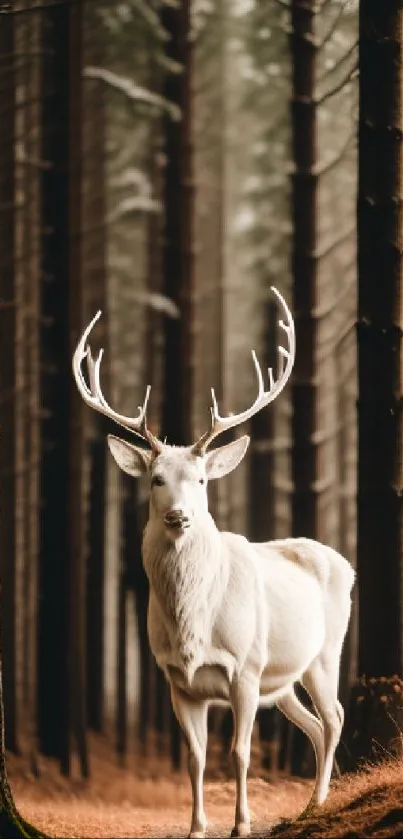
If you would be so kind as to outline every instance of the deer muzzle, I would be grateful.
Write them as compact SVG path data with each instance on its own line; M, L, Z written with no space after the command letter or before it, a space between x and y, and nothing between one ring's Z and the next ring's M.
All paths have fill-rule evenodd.
M181 509L173 509L166 513L164 518L164 522L165 526L171 529L184 529L190 526L190 520Z

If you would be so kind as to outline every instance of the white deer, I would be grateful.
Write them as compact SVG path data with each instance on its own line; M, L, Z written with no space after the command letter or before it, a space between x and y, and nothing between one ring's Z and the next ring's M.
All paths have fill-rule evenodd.
M146 412L150 387L137 417L131 418L116 413L103 398L99 376L102 351L94 362L86 340L101 312L87 326L74 354L73 369L78 388L86 403L146 440L150 449L140 448L114 436L108 436L109 447L118 465L133 477L147 472L151 484L149 519L144 532L142 548L144 566L150 585L148 632L152 653L168 679L174 711L183 731L189 750L188 764L193 800L190 837L204 837L207 825L203 803L203 777L206 757L208 705L223 701L230 704L234 719L233 753L236 781L235 825L232 836L250 835L250 816L247 799L247 777L252 729L258 705L276 706L312 740L316 758L316 782L308 808L327 798L335 751L343 724L343 709L338 699L340 655L349 620L354 573L348 561L329 547L307 538L292 538L255 544L240 535L219 531L208 510L207 482L232 472L244 456L250 440L246 435L220 448L206 451L212 440L223 431L244 422L276 398L290 377L295 357L295 331L291 313L279 292L273 288L284 309L287 322L278 321L288 340L288 350L280 346L281 371L277 380L269 369L269 388L266 392L260 367L253 352L253 359L258 379L258 396L251 407L238 415L221 418L212 390L211 427L193 446L177 447L161 442L147 429ZM317 715L310 712L298 699L293 686L300 681L312 699ZM85 382L81 367L86 357L90 387Z

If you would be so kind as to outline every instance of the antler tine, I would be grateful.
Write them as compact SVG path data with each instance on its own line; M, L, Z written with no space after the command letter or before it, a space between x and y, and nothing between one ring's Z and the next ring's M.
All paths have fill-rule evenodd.
M272 286L271 290L275 293L281 304L285 314L287 322L279 319L279 325L285 332L288 340L289 350L280 345L278 348L280 364L279 376L275 381L272 367L268 368L269 386L265 392L263 376L259 362L254 351L252 349L252 357L258 382L258 395L250 408L238 414L225 417L220 416L214 390L212 388L211 426L209 430L203 434L193 447L193 452L200 455L204 454L208 446L214 438L224 431L236 426L246 421L276 398L283 389L289 378L294 364L296 347L295 342L295 330L292 315L283 297L276 288Z
M104 351L101 349L96 359L93 358L90 347L86 345L87 339L95 324L102 314L99 310L84 331L73 356L72 367L78 389L86 404L113 420L126 429L133 432L150 443L152 449L156 454L162 452L162 443L147 429L146 418L147 408L151 387L147 386L145 397L142 406L139 406L139 416L131 418L115 412L103 396L100 380L100 368ZM86 359L90 387L87 386L82 370L82 362Z

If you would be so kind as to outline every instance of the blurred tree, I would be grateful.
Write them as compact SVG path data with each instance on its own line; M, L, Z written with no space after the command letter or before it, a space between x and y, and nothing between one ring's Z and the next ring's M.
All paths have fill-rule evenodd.
M293 269L294 306L298 348L292 389L293 411L292 431L293 513L293 535L315 538L339 549L340 537L339 517L341 511L340 496L346 488L340 486L341 474L347 480L346 469L340 447L338 420L344 428L348 417L339 418L338 398L346 393L346 356L351 343L352 326L354 243L355 221L353 209L353 194L347 176L345 189L338 188L342 172L348 173L355 183L349 156L354 118L352 107L355 101L348 87L356 73L354 17L344 18L347 3L337 0L320 4L296 0L291 5L291 32L290 39L293 83L292 106L293 165L292 173ZM307 760L301 734L295 732L293 771L312 770L312 759ZM329 130L335 116L347 138L342 140ZM340 294L334 295L334 271L344 274ZM343 225L334 230L340 210L343 215ZM348 416L351 425L352 407L350 394L348 400Z
M292 142L294 165L292 184L293 249L292 254L293 288L293 304L298 347L292 385L293 414L292 423L292 465L293 481L292 516L293 536L320 537L318 481L320 470L316 432L317 427L319 391L316 366L317 334L317 320L315 316L318 294L318 262L317 258L318 224L317 212L319 179L318 170L318 104L316 98L317 53L315 45L316 0L294 0L291 4L291 33L290 37L292 70ZM295 730L292 771L297 774L303 774L307 745L300 733Z
M0 114L2 130L2 153L0 159L0 273L2 356L1 377L0 381L2 408L2 439L0 448L1 492L1 521L0 525L1 547L0 556L2 580L7 592L3 607L3 623L5 630L3 653L6 675L4 689L6 705L7 741L8 748L18 750L18 728L16 716L17 698L16 669L17 644L15 615L16 611L16 534L17 530L16 447L15 398L17 381L16 376L16 273L14 256L16 241L15 212L16 194L16 164L15 157L16 125L16 98L15 23L12 15L3 15L0 31L0 57L1 65Z
M194 106L194 165L197 188L197 199L195 203L195 297L194 320L195 361L193 410L196 433L202 432L208 422L207 399L213 383L223 412L227 410L227 390L225 378L225 363L227 336L225 325L226 312L225 291L228 279L228 168L230 155L228 146L229 74L228 50L231 27L231 11L226 0L216 0L212 4L194 3L194 10ZM224 529L228 527L229 481L216 481L209 486L209 502L217 523Z
M231 76L231 62L230 51L233 26L233 10L227 0L216 0L210 4L194 3L194 81L193 90L194 112L194 167L197 186L194 232L195 264L194 349L195 357L193 411L196 435L205 430L209 421L207 408L210 389L213 384L223 413L228 412L227 361L228 338L227 299L230 268L228 259L229 225L229 186L232 161L230 134L233 80ZM209 487L209 507L220 529L228 529L233 497L231 478L224 481L213 481ZM209 714L209 730L213 733L213 749L217 745L217 758L227 763L228 748L232 733L232 712L213 708Z
M40 195L37 163L40 159L41 37L41 21L39 15L19 14L15 19L17 42L16 74L18 97L15 126L16 135L19 139L15 147L16 163L16 190L22 205L15 218L15 270L16 292L16 373L18 385L16 393L16 481L18 518L15 561L18 569L17 598L15 621L18 634L17 678L17 711L21 753L28 755L32 772L38 773L37 750L37 639L38 589L39 541L38 518L40 498L39 474L40 470L39 341L39 287ZM27 10L27 2L19 2L20 8ZM27 58L17 60L22 55Z
M7 586L1 605L2 618L0 624L0 835L12 837L42 837L42 833L23 819L16 809L7 776L5 746L5 723L3 693L3 646L6 652L4 659L9 672L7 683L10 730L11 737L8 745L15 750L17 745L16 694L15 578L16 528L18 511L16 496L15 452L16 444L15 435L16 349L16 293L14 255L15 239L15 205L16 199L15 162L16 92L15 43L15 20L12 14L3 14L0 29L0 118L2 130L2 152L0 164L0 274L2 348L3 358L1 383L2 414L1 475L1 492L0 555L2 582Z
M72 376L65 373L70 367L73 348L83 324L83 310L81 272L81 176L82 2L48 5L43 12L43 75L45 86L43 105L43 158L53 164L42 171L42 239L41 338L42 448L40 550L41 559L40 578L41 594L39 624L39 726L42 751L60 759L63 772L69 773L74 738L84 776L88 774L86 727L84 584L85 566L84 543L84 484L83 477L84 455L83 416L84 403L79 396ZM49 672L53 675L51 690L49 686Z
M403 253L402 224L403 114L403 20L400 0L394 0L382 7L374 0L360 2L359 23L359 137L358 250L359 290L358 326L359 379L358 558L359 612L359 673L363 678L353 692L350 742L353 758L375 756L374 737L382 757L384 749L401 752L403 651L402 565L403 549L403 473L402 469L403 429L402 417Z
M269 286L279 284L285 295L289 280L290 235L289 212L289 181L287 167L289 152L289 53L284 24L285 11L280 6L267 0L257 0L249 14L248 47L251 55L252 69L245 85L245 105L251 122L255 125L251 173L246 181L245 194L253 214L253 222L248 233L247 246L251 253L252 269L258 280L259 324L263 345L260 353L263 369L277 365L277 307ZM289 464L290 440L289 417L289 398L286 392L280 400L255 416L251 424L249 534L255 541L263 541L289 534L290 487ZM273 772L277 771L280 745L280 716L277 709L263 709L258 712L259 730L264 766Z
M102 80L89 78L83 82L83 138L82 229L82 263L84 295L85 322L89 321L98 309L102 309L102 317L97 327L97 340L105 350L102 367L102 382L105 392L109 392L109 334L107 264L107 190L106 141L107 91ZM87 710L89 726L98 732L104 730L104 664L104 638L103 625L105 605L105 580L106 544L105 533L107 490L107 448L105 440L106 424L101 414L86 411L88 435L86 454L89 461L88 495L89 499L88 524L88 546L86 588L86 646L88 653L86 660ZM84 2L83 11L83 65L88 66L104 66L107 58L108 41L105 30L101 23L101 12L105 4Z
M318 496L315 484L319 471L317 460L317 446L314 441L318 412L317 406L318 392L316 377L316 359L317 325L315 313L318 292L317 229L318 174L317 169L318 153L317 149L316 50L314 45L316 4L315 0L295 0L292 4L291 40L293 85L292 118L293 155L295 166L292 178L294 308L296 328L299 339L292 390L293 402L293 528L295 535L318 536L320 527L318 517Z
M160 430L162 400L164 313L156 303L164 301L170 306L172 302L163 296L163 278L162 274L163 252L163 223L164 157L163 153L164 141L163 129L164 121L160 113L149 124L148 148L149 152L147 171L149 176L151 193L161 210L149 214L147 228L147 292L149 296L145 342L145 361L144 382L151 385L153 396L149 409L148 424L158 435ZM148 581L142 564L141 549L141 529L148 513L148 501L138 491L138 485L132 483L130 494L132 506L136 505L138 513L136 522L126 522L127 546L131 553L131 576L135 597L136 617L139 637L141 677L138 723L138 731L143 754L149 754L156 718L156 685L160 679L157 666L149 646L147 630L147 619L149 590ZM155 25L149 27L145 37L145 43L148 53L148 64L146 70L146 82L148 88L162 96L165 73L181 73L181 68L164 53L159 28ZM160 25L161 5L160 0L150 0L151 12ZM165 317L176 316L176 307L172 306L171 313L165 312ZM168 689L160 684L160 692L165 693Z
M165 152L166 158L165 181L165 215L163 268L164 276L164 294L178 306L180 315L179 319L165 319L165 384L162 420L163 433L171 443L188 444L192 438L193 367L194 363L193 342L193 212L194 190L192 162L192 104L191 100L192 46L190 34L190 0L184 0L179 9L168 5L163 9L162 20L169 37L166 48L168 57L182 67L181 74L167 74L165 78L165 98L179 107L181 115L180 121L167 118L165 129Z
M171 444L184 445L191 443L193 433L192 414L194 368L194 265L193 251L194 197L192 119L192 69L191 6L190 0L183 0L180 6L165 5L162 12L162 22L169 36L166 47L168 59L182 66L181 74L166 73L164 94L166 99L180 109L181 117L180 121L167 118L165 129L165 215L163 269L165 296L174 302L178 308L180 316L176 319L169 318L165 319L164 372L164 393L162 409L162 436L167 438ZM181 736L179 727L171 712L172 727L171 731L172 755L175 766L179 766L181 757Z
M317 364L319 387L317 430L318 458L321 465L320 484L320 508L321 538L344 555L355 565L356 541L356 398L357 390L355 333L354 328L357 301L356 236L357 144L357 60L358 26L357 3L352 0L333 0L320 8L316 20L317 72L319 178L318 201L318 235ZM343 705L347 700L356 669L356 629L354 611L343 652L340 679L340 697Z

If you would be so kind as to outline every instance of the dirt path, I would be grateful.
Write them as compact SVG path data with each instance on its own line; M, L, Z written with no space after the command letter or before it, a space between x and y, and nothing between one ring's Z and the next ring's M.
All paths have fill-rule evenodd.
M190 822L191 803L190 786L186 774L174 775L168 767L164 768L159 761L154 767L134 764L131 769L119 768L109 754L99 750L92 762L92 775L90 784L77 778L70 780L61 777L57 765L49 761L42 761L42 775L38 780L28 773L25 762L12 756L9 759L9 775L16 802L24 816L50 835L60 837L159 837L182 837L187 835ZM281 817L295 815L303 809L309 797L312 782L285 779L272 784L256 777L249 780L249 801L256 832L266 830ZM235 785L233 780L214 780L205 783L205 797L210 836L229 836L233 825L235 798Z
M187 835L190 816L190 795L182 783L175 785L166 781L146 784L143 790L136 789L149 797L149 806L139 806L124 800L120 803L88 800L72 795L69 801L65 797L39 800L37 792L33 798L21 792L16 795L16 801L24 816L48 833L60 837L162 837L182 837ZM292 816L302 809L307 799L307 788L297 782L287 781L274 787L262 781L252 780L249 786L250 805L254 824L254 832L269 830L270 825L282 816ZM233 783L215 782L206 786L206 810L209 821L209 836L229 836L233 825L234 795Z
M43 761L41 777L35 780L27 771L26 761L10 756L8 763L10 779L16 802L24 816L54 837L128 837L177 838L186 836L189 828L191 803L189 782L184 774L176 775L158 759L154 763L138 761L129 769L116 766L116 754L101 747L92 749L92 775L90 783L82 781L78 776L68 779L62 777L56 764L49 761ZM315 811L308 821L291 823L286 829L282 826L281 839L339 839L352 838L400 839L403 835L403 764L401 758L334 781L326 806ZM292 818L302 811L309 798L313 782L284 778L273 783L254 776L248 783L253 833L257 836L267 835L271 827L282 818ZM216 778L205 783L206 810L209 821L208 837L229 837L233 822L235 797L234 782Z

